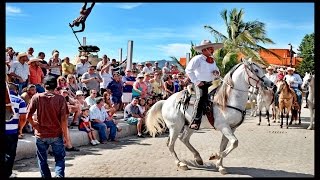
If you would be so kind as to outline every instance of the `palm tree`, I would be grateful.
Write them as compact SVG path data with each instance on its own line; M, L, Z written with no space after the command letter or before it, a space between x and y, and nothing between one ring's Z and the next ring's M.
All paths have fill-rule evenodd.
M247 58L251 58L257 62L266 65L268 65L267 61L261 58L258 51L263 50L274 55L275 56L280 59L281 57L271 51L270 51L262 46L258 45L258 43L266 43L275 44L270 38L266 37L266 32L264 23L258 21L254 21L244 22L243 17L244 12L242 9L238 12L239 11L235 8L230 12L228 17L227 14L227 10L223 10L220 14L227 28L227 36L208 25L203 26L205 29L209 30L209 32L213 34L216 40L224 43L224 47L222 48L226 53L223 58L222 65L225 66L227 62L229 62L231 57L240 53L244 55Z
M174 56L170 56L171 60L174 62L176 62L174 63L178 65L178 68L179 70L184 72L185 71L185 67L181 65L180 61L175 57Z

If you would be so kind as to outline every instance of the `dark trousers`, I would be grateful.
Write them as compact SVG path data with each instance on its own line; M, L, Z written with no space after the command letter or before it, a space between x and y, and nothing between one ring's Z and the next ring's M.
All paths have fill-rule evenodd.
M3 167L6 177L10 177L12 173L12 170L14 162L16 156L16 152L18 140L18 134L12 134L8 135L5 135L5 160L4 169Z
M208 88L213 84L210 82L204 82L203 81L204 85L199 87L195 85L196 95L198 95L198 91L202 92L200 94L200 101L199 99L196 115L195 120L199 120L200 121L202 117L203 113L204 114L208 101Z

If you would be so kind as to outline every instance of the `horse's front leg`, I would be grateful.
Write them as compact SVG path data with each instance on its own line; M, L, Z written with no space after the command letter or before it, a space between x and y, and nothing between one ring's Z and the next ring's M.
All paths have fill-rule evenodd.
M270 125L269 112L269 110L266 110L267 119L268 125L269 127Z
M226 173L225 167L224 169L222 162L223 162L223 157L218 156L218 154L216 153L210 156L209 160L215 160L215 159L217 160L216 164L216 168L218 168L219 172L223 174L227 174ZM220 145L220 152L223 152L226 148L227 145L229 141L223 134L222 137Z
M195 160L199 165L203 165L203 161L199 153L190 143L190 138L191 136L194 132L194 130L187 127L185 127L183 132L179 139L184 143L189 150L193 153Z
M310 113L310 124L308 128L306 129L311 130L314 128L313 122L314 124L314 113L313 106L310 105L312 103L309 103L309 107L308 106Z
M280 120L281 118L280 126L282 129L283 125L283 119L284 113L284 109L280 109Z
M238 140L235 136L233 132L234 132L234 130L230 130L232 129L228 126L221 128L221 130L222 134L229 140L230 144L228 147L221 152L221 151L212 156L214 158L212 159L217 159L219 160L221 158L225 158L231 151L237 147L238 147ZM217 168L219 168L219 172L223 174L225 174L227 173L226 169L222 166L221 166ZM220 148L223 149L223 146L227 146L221 143ZM225 140L227 144L228 144L228 141ZM224 141L223 143L225 143Z
M259 123L256 125L260 125L261 123L261 110L259 110Z
M289 107L286 112L286 127L288 130L288 125L289 127L288 122L290 110ZM292 117L292 114L291 115Z

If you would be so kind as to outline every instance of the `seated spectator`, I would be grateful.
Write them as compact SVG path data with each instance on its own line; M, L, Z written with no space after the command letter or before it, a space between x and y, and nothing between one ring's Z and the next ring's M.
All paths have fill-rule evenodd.
M124 112L124 118L127 123L131 125L137 125L137 130L138 132L137 137L141 138L145 138L144 137L142 134L142 125L144 121L145 116L142 114L141 113L138 106L139 100L139 99L140 98L136 97L134 98L133 98L132 102L125 107Z
M84 73L81 78L81 82L85 84L84 85L86 89L86 91L89 91L95 89L97 93L99 92L100 88L100 83L103 81L101 77L98 73L95 72L95 67L91 65L90 65L87 72Z
M122 83L120 75L117 73L116 72L113 76L113 80L108 84L107 88L109 92L111 95L111 100L113 104L113 107L117 110L121 109L122 104L122 100L123 88L123 83Z
M154 79L153 77L150 81L152 89L152 95L155 96L162 96L163 88L163 81L161 80L161 76L159 72L155 72L154 75Z
M85 107L89 106L86 102L84 98L84 93L80 90L76 92L76 97L75 98L81 106L81 107Z
M171 75L180 73L180 72L177 67L177 65L173 64L171 66Z
M44 75L42 70L40 66L40 61L43 61L40 59L36 58L32 58L28 60L29 70L29 74L28 79L30 84L34 84L36 87L37 92L40 93L44 92L45 90L43 86L42 82L44 78Z
M70 75L67 75L67 87L69 91L71 97L75 98L76 96L76 92L80 90L81 90L81 89L75 77L76 76L72 74L68 74Z
M80 116L79 119L79 130L87 132L89 138L92 145L97 145L101 143L97 140L96 139L95 135L94 130L91 125L91 123L89 117L89 107L82 107L81 111L82 111Z
M69 57L65 57L63 60L62 65L61 63L62 71L62 77L63 75L66 79L69 74L71 75L75 74L75 64L74 66L71 62L70 64L70 60Z
M116 109L112 106L111 97L110 99L111 95L110 93L106 91L106 92L103 93L104 103L105 103L104 106L107 111L112 118L113 116L116 112Z
M187 86L187 80L182 72L180 72L179 74L178 72L178 77L180 89L180 91L185 89Z
M67 89L68 87L67 81L66 80L63 76L59 76L57 79L58 86L56 87L63 89Z
M73 119L70 125L71 126L75 126L77 125L77 121L80 114L81 109L80 104L78 104L76 100L69 96L69 92L67 90L63 89L62 91L61 89L61 95L64 96L67 102L67 105L70 113L73 113Z
M97 91L94 89L93 88L90 92L90 96L88 96L85 100L88 106L90 106L90 107L94 105L95 104L96 104L95 98L97 97Z
M153 74L147 73L145 73L144 76L143 82L144 82L147 88L147 91L145 99L146 98L152 96L152 86L150 82L150 78L152 74L153 77Z
M168 75L164 77L164 90L165 90L163 99L166 99L170 97L175 91L175 87L173 82L172 77L171 75Z
M147 94L147 85L143 82L144 76L144 75L140 73L140 75L139 73L136 79L136 81L133 85L132 97L137 97L146 98Z
M146 115L146 100L143 98L139 98L139 101L138 106L141 114L144 116Z
M146 113L150 108L151 108L154 103L153 104L153 99L154 99L156 98L149 97L148 99L147 97L145 108Z
M110 132L108 140L113 141L117 141L115 140L117 129L116 124L115 124L113 119L108 116L108 115L105 108L104 107L104 102L102 97L98 97L97 99L96 97L96 104L90 107L90 118L92 122L92 125L94 129L98 130L100 141L103 144L105 144L107 140L107 134L106 132L107 128L110 128Z

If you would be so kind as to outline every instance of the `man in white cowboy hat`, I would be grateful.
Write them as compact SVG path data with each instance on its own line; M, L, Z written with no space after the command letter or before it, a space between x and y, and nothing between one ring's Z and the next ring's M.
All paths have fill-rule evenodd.
M299 88L302 84L303 82L299 74L295 73L294 74L295 68L289 67L287 69L287 75L285 75L284 79L290 86L295 92L298 98L298 102L301 106L302 98L302 93L299 89Z
M78 78L82 76L83 74L87 72L90 65L91 65L88 61L88 57L86 56L80 56L80 62L76 64L76 70L77 76Z
M277 77L275 73L274 72L274 67L273 66L269 66L266 68L267 72L265 75L267 78L275 84L276 82Z
M195 107L194 105L193 122L188 126L192 129L198 130L200 126L203 112L206 108L206 106L208 99L208 87L210 87L215 76L219 76L220 72L213 57L212 56L216 46L209 40L202 40L199 46L194 46L193 49L202 54L193 57L187 65L185 71L187 75L195 86L196 96Z
M27 63L29 59L28 58L27 53L19 53L17 57L17 61L12 64L9 71L9 76L14 80L13 82L19 85L19 95L21 95L22 91L22 89L28 85L28 81L29 67Z
M152 62L151 64L148 60L146 63L145 61L145 67L141 70L145 73L153 73L154 71L152 66Z
M29 77L28 75L29 82L30 84L34 84L36 87L36 91L39 93L41 93L45 91L44 86L43 88L43 83L44 75L42 70L40 66L40 61L42 61L42 59L35 58L33 57L28 61L29 67Z

